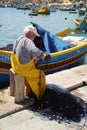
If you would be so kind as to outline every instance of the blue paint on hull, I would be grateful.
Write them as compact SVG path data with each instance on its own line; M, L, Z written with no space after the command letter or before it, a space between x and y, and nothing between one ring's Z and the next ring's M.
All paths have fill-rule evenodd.
M0 74L0 83L3 82L7 82L9 79L9 74Z
M54 73L60 71L68 69L74 67L78 65L80 65L81 61L83 61L83 58L85 57L81 58L78 60L72 63L64 65L64 66L59 67L52 70L46 71L45 73L46 75Z
M4 87L9 86L10 77L9 74L4 74L0 73L0 89L2 89Z

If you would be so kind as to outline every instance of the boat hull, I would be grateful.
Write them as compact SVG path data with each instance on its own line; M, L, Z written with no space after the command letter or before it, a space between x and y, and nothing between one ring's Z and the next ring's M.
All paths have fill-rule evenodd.
M87 52L87 44L86 42L84 43L79 45L65 50L59 52L51 53L50 52L51 57L50 59L46 59L41 62L38 67L44 71L46 75L49 74L63 70L73 67L80 64L83 58ZM0 68L2 68L2 70L0 70L0 83L4 84L3 83L3 82L5 83L9 83L9 73L7 73L7 71L9 72L10 67L11 69L10 58L10 57L12 53L12 52L1 50L0 51Z
M74 18L73 20L77 26L81 24L82 22L82 20L77 18Z
M87 50L86 50L81 53L77 53L81 50L76 50L76 51L65 53L67 54L58 55L52 58L52 61L44 64L41 64L40 67L46 74L50 74L56 72L70 68L80 64L84 57L87 51Z
M39 14L37 13L32 12L27 15L31 16L37 16Z
M46 6L42 7L40 7L37 12L39 13L37 14L50 14L50 11L48 7Z
M79 10L78 14L79 12L79 16L81 16L85 15L85 11L83 10Z
M5 74L1 73L0 74L0 89L4 87L5 86L9 86L9 80L10 82L9 78L10 80L9 72L8 74L4 73Z

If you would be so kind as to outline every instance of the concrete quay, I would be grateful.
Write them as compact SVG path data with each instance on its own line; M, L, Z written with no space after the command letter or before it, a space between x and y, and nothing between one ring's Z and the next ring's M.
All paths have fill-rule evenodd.
M62 71L52 74L46 76L46 82L49 83L54 83L59 85L70 90L76 89L77 88L81 86L83 86L87 84L87 65L85 64L86 65L81 65L73 68Z
M40 115L36 114L33 112L29 110L29 106L32 105L33 102L29 100L25 100L25 102L19 105L14 103L14 97L11 97L9 94L9 86L8 88L2 91L0 91L0 130L24 130L61 130L77 130L75 129L81 130L87 130L87 124L86 122L84 129L83 126L83 121L80 123L73 124L69 124L61 123L61 124L55 121L46 119L45 117L41 117ZM52 74L46 76L46 83L49 84L56 84L68 89L74 94L81 97L82 98L87 101L87 65L83 65L76 67L62 71Z

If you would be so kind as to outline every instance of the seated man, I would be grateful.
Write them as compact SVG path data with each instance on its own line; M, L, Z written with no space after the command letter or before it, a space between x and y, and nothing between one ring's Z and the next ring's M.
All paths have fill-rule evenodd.
M26 91L27 96L30 92L31 89L35 95L36 93L37 98L40 98L44 92L45 90L45 76L44 72L40 70L35 68L35 59L38 58L41 60L43 60L45 57L47 55L42 52L44 51L39 50L35 45L33 41L34 41L35 37L38 36L38 37L40 36L37 31L36 28L31 25L30 26L26 26L24 30L24 35L20 36L15 42L13 48L13 50L14 54L12 54L11 59L11 64L14 71L19 74L25 77L26 81L27 88Z

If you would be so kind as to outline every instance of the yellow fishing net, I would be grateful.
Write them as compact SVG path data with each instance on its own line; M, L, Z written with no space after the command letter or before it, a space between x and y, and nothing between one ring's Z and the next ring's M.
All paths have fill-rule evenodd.
M30 85L30 87L33 92L37 97L37 98L41 98L42 94L44 93L46 88L46 84L45 75L43 71L36 68L34 62L34 57L32 60L25 64L21 64L18 59L17 55L13 53L11 56L11 65L14 71L19 74L23 76L24 76L27 81L28 85L29 84L28 88Z

